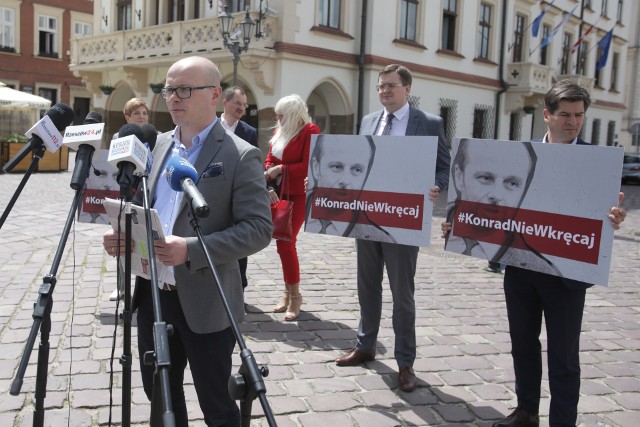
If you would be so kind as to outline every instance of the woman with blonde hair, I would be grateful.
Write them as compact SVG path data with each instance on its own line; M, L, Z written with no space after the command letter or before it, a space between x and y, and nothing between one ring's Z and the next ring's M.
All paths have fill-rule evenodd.
M123 111L126 123L131 124L136 124L140 126L148 123L149 119L149 111L147 103L143 99L137 98L132 98L125 103Z
M276 103L275 110L277 122L274 134L270 141L270 149L265 161L265 175L269 189L271 204L276 203L281 195L283 199L293 201L292 237L291 241L276 240L277 250L281 260L285 285L284 294L277 305L273 308L273 312L279 313L285 312L285 320L293 322L299 315L302 302L302 296L299 289L300 271L296 247L296 241L297 235L304 221L305 209L305 197L304 180L307 175L310 151L311 135L320 133L319 127L311 122L306 103L300 96L294 94L283 97Z

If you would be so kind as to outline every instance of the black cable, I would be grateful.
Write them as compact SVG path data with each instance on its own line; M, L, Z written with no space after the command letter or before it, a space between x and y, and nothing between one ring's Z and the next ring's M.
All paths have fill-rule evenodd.
M114 328L112 338L112 345L109 363L110 368L109 385L109 409L108 426L112 426L113 395L113 385L114 371L113 367L115 355L117 336L119 314L120 296L120 286L122 278L120 272L120 246L118 243L116 250L116 293L117 297L116 302L116 306L114 316ZM119 236L122 228L120 227L122 215L124 208L123 204L124 200L122 198L118 217L117 218L118 225L117 226L117 235ZM100 172L94 168L94 172L98 177Z

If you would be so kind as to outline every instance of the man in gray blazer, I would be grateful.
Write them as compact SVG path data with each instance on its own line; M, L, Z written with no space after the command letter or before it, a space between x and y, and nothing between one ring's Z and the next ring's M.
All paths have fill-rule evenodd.
M382 289L383 269L385 264L393 297L393 326L395 337L394 355L399 367L399 387L404 391L413 391L416 386L416 378L412 367L416 356L414 281L418 251L418 247L393 243L377 242L357 239L357 283L361 317L358 330L356 347L335 361L338 366L350 366L374 360L382 307ZM368 115L363 118L359 134L401 136L412 135L438 136L438 149L436 163L435 185L430 189L430 199L435 202L440 192L448 185L450 156L444 137L443 123L440 117L424 113L410 106L408 101L412 80L411 72L404 66L394 64L386 66L379 75L377 89L380 101L384 109Z
M229 396L227 384L232 368L232 355L235 339L204 253L190 224L190 207L182 193L173 191L164 176L167 160L173 156L181 156L194 165L198 173L197 187L213 210L209 216L199 221L205 244L222 281L221 285L235 320L240 321L245 313L238 260L265 248L271 241L272 227L269 200L265 185L260 151L243 140L226 132L216 117L216 107L221 95L219 70L210 60L200 57L188 57L175 62L167 72L166 85L162 93L177 128L159 136L154 151L154 165L149 177L150 199L153 207L158 210L166 238L154 243L157 259L169 268L168 272L175 280L168 277L160 278L160 298L163 320L174 327L169 340L171 361L170 376L172 406L178 426L187 426L189 421L183 390L184 369L189 362L196 392L207 425L240 425L240 417L236 403ZM144 389L148 397L152 398L154 366L142 364L143 353L154 350L153 326L154 320L150 282L137 277L133 306L138 308L138 343ZM111 256L122 239L112 233L106 233L103 244Z

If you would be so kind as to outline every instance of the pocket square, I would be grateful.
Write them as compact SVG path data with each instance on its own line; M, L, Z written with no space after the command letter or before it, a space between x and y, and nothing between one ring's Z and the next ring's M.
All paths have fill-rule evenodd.
M222 162L215 162L217 163L212 163L208 165L204 172L202 176L203 178L214 177L223 176L224 174L224 167Z

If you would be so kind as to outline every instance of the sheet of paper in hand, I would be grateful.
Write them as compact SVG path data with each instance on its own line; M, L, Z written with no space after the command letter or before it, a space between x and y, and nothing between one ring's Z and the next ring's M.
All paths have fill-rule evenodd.
M607 216L612 206L617 206L620 184L623 149L617 147L471 139L455 139L453 143L448 198L447 220L453 227L447 240L445 250L594 284L607 285L609 272L614 231Z
M147 241L147 227L143 208L132 204L131 207L131 233L134 246L131 261L131 269L133 274L149 279L151 278L151 274L149 260L149 253ZM126 218L124 211L125 204L118 200L106 198L104 202L104 206L110 222L114 231L118 232L118 218L120 218L120 231L124 234ZM154 239L164 239L164 234L158 214L155 209L151 209L152 232ZM156 259L156 263L158 282L162 283L175 284L175 280L174 276L166 273L167 267ZM121 263L123 269L124 267L124 254L121 254Z
M368 240L422 246L430 246L431 224L433 203L428 199L429 190L434 184L438 137L426 136L385 136L313 135L308 173L307 208L304 231Z

